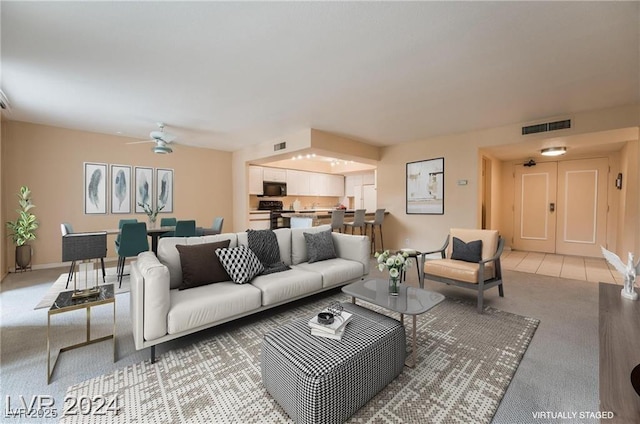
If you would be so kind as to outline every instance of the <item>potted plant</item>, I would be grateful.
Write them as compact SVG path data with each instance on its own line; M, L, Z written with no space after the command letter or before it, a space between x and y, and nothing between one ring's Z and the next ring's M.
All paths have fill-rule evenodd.
M165 205L159 206L156 205L156 207L154 210L149 204L145 203L138 202L138 206L142 207L145 213L148 217L149 223L149 227L151 228L155 228L156 221L158 213L162 210L164 209Z
M15 257L16 263L16 270L20 269L23 270L29 268L31 261L32 252L31 247L26 242L37 239L34 232L38 227L38 222L35 216L29 211L36 206L31 203L31 192L27 186L22 186L18 194L20 208L15 210L20 216L14 221L9 221L5 224L10 232L8 236L11 237L16 247Z

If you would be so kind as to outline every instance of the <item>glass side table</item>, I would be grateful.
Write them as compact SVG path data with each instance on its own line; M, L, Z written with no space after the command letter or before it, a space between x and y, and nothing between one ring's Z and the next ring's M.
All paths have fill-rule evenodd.
M444 300L445 298L442 294L402 284L399 285L400 289L398 296L389 296L388 280L378 279L373 279L369 280L361 280L342 287L342 291L346 294L352 296L352 303L356 304L356 298L395 312L400 313L401 322L404 326L404 315L411 315L413 320L412 335L412 344L411 359L404 363L409 367L415 367L417 359L417 350L416 321L417 316L426 312Z
M115 342L116 326L116 305L113 284L99 286L99 292L96 296L72 299L73 291L66 291L59 293L55 301L48 311L47 324L47 384L50 384L51 376L55 367L58 358L61 353L77 348L111 339L113 342L113 359L116 363L116 346ZM50 353L51 347L50 328L52 315L68 312L81 309L86 309L86 341L61 348L58 355L51 365ZM113 329L112 334L95 339L91 339L91 308L96 306L108 304L113 304Z

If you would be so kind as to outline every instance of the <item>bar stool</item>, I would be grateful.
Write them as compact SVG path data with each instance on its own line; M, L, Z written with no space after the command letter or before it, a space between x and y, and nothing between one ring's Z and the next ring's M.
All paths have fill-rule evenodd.
M344 209L340 209L336 210L331 211L331 227L332 231L335 230L339 230L337 231L341 233L343 232L345 211Z
M345 227L345 232L346 234L347 227L351 227L351 234L354 234L354 228L360 228L360 235L366 235L366 228L364 218L365 220L366 209L357 209L354 213L354 219L352 222L348 222L344 223Z
M375 210L375 215L374 220L365 221L365 227L371 225L371 248L372 253L375 252L375 247L376 242L375 231L376 225L378 228L380 236L381 251L384 251L384 247L382 231L382 225L384 218L385 208Z

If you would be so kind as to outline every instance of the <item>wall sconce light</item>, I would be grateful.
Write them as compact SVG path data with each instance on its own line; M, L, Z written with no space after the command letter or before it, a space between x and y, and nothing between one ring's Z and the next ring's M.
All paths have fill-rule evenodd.
M567 148L563 146L559 146L561 147L555 147L543 148L540 153L544 156L558 156L566 154Z
M621 190L622 188L622 173L618 173L617 177L615 181L615 185L617 189Z

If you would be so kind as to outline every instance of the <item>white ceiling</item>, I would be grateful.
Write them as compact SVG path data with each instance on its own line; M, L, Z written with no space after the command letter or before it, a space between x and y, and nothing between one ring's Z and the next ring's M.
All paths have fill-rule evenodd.
M1 2L1 87L12 105L7 118L83 130L145 138L160 120L184 144L233 151L259 142L270 141L309 127L352 137L378 146L424 139L431 136L530 121L588 110L640 102L639 76L640 2L260 2Z

